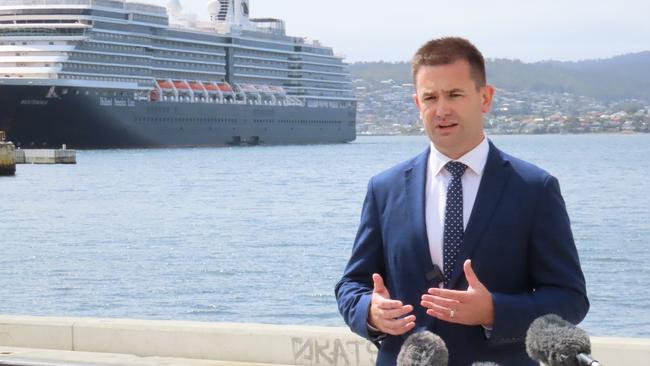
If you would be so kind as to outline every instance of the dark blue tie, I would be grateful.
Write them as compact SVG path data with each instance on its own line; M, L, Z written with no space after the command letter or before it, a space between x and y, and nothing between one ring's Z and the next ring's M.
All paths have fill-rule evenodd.
M445 285L448 285L456 262L456 258L460 250L463 239L464 230L463 225L463 195L461 178L467 167L465 164L459 162L451 161L445 165L446 170L453 176L448 187L447 193L444 224L443 245L443 262L445 281Z

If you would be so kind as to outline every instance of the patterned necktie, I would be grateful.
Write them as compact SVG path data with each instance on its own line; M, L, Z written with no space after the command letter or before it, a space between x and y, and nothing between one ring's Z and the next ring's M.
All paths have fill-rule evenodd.
M467 167L465 164L459 162L451 161L445 165L446 170L453 176L447 190L443 239L443 264L445 280L445 285L448 285L463 239L464 230L463 225L463 198L461 178Z

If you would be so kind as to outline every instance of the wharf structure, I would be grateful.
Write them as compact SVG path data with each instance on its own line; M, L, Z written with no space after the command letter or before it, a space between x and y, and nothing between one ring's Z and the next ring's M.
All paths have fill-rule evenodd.
M76 151L66 149L65 146L60 149L19 149L15 150L15 160L16 164L76 164Z
M43 148L66 144L72 148L183 146L208 146L250 144L348 143L356 138L356 101L344 59L319 42L286 35L283 21L276 19L249 19L249 0L212 1L207 4L210 21L195 21L182 13L178 0L172 0L167 7L134 2L110 0L0 0L0 104L4 108L0 118L0 127L19 148Z

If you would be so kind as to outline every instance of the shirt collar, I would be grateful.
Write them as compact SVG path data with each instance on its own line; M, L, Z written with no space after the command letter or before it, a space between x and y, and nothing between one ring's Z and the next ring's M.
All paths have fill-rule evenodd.
M448 157L437 150L431 141L431 152L429 158L429 164L430 170L433 176L438 175L447 163L452 160L464 163L471 170L477 175L481 176L487 161L489 146L487 138L484 137L482 141L474 148L458 159L455 160Z

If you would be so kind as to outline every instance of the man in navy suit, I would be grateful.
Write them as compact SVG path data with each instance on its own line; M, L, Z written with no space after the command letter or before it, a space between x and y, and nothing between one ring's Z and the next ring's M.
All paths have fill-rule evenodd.
M483 115L489 111L494 91L486 82L484 58L468 40L450 37L433 40L421 47L411 61L416 92L413 96L431 144L426 151L371 178L363 206L360 224L350 259L335 290L340 312L353 331L379 345L377 365L394 365L403 340L413 332L426 329L438 334L447 344L450 366L467 366L476 361L490 361L505 365L536 365L525 353L525 334L531 322L543 314L554 313L574 323L581 322L589 308L585 285L565 206L556 178L536 166L505 154L486 139L483 129Z

